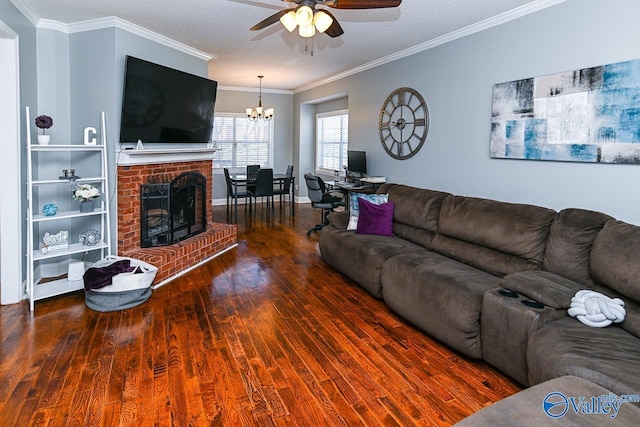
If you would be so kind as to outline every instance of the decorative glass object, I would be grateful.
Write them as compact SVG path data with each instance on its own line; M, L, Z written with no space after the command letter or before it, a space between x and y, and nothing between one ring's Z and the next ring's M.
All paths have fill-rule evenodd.
M51 203L45 204L42 210L43 214L46 216L53 216L57 214L58 208L59 207L54 204Z
M80 234L80 243L86 246L94 246L101 240L101 235L99 231L95 229L90 229L85 231Z

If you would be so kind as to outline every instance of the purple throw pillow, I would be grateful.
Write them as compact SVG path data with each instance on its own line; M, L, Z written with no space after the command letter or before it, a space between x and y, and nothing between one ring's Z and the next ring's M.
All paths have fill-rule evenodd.
M359 207L359 217L356 232L358 234L373 234L385 236L393 236L393 218L395 202L376 204L372 203L362 198L358 199Z

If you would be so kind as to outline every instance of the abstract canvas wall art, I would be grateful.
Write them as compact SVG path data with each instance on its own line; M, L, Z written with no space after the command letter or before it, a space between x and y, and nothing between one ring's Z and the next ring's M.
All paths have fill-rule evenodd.
M494 84L490 156L496 158L608 163L640 164L640 59L502 83Z

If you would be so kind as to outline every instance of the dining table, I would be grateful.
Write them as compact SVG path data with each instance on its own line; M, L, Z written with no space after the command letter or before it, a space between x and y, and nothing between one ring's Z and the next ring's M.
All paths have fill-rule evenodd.
M280 185L280 188L283 188L288 180L290 180L290 211L292 216L295 216L294 203L293 205L295 186L295 176L289 177L284 173L273 173L273 181L274 185ZM237 193L239 186L247 186L256 182L256 177L250 177L245 173L230 173L230 178L233 188L234 193ZM234 218L237 223L238 203L238 199L234 197Z

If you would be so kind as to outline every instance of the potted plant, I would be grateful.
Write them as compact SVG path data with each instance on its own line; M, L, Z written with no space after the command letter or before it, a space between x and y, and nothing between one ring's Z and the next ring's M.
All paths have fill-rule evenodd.
M40 115L35 118L35 126L42 130L42 134L38 136L38 143L42 145L47 145L50 141L50 135L45 135L45 130L50 128L53 126L53 122L52 118L46 115Z
M92 200L99 197L100 193L98 189L94 186L90 184L78 184L73 194L74 200L81 200L80 212L92 212L94 208Z

